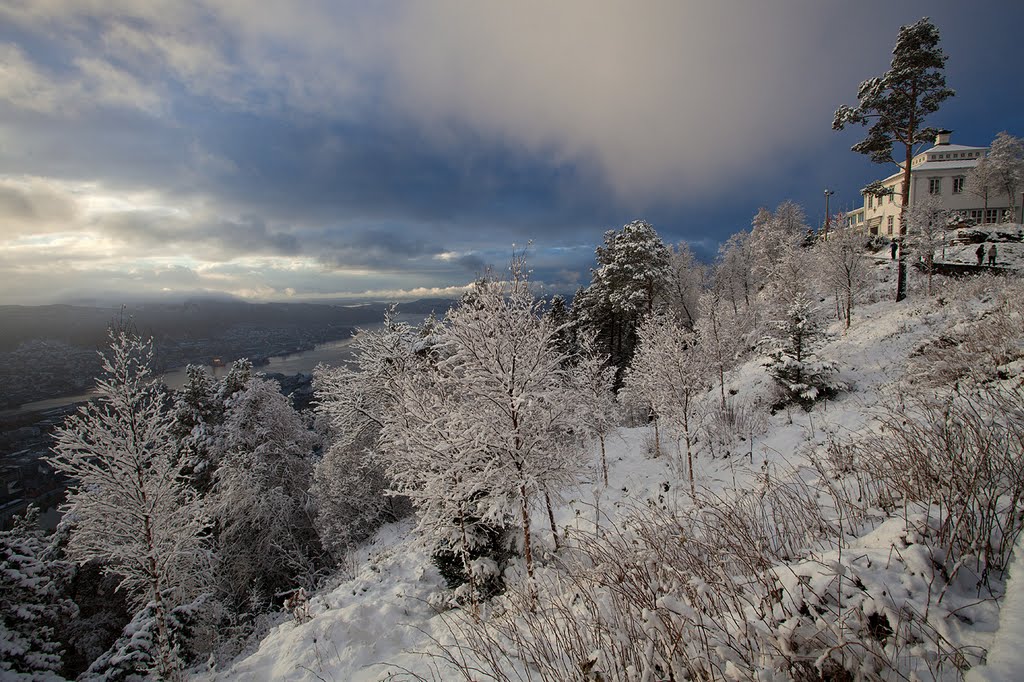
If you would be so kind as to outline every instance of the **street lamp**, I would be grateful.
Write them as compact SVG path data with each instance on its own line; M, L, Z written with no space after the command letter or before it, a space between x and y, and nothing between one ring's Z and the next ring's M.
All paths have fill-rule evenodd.
M827 241L828 235L828 230L830 222L830 213L829 204L830 196L836 192L827 188L824 190L826 213L824 227L824 236Z

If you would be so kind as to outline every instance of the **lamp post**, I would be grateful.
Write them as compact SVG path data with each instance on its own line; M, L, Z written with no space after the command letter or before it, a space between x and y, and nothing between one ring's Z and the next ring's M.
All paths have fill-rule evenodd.
M824 236L827 241L830 221L830 196L836 192L827 188L824 191L826 213L824 227Z

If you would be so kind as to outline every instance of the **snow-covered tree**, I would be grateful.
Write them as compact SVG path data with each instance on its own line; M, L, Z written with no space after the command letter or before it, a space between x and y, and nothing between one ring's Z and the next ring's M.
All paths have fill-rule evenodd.
M575 330L572 323L569 309L563 296L556 294L551 298L548 308L543 315L548 318L549 322L556 330L555 341L560 352L570 357L575 351Z
M720 297L729 303L734 313L739 314L741 310L748 310L756 298L759 286L755 276L755 255L754 242L749 231L741 231L732 235L719 247L718 259L713 269L711 286L718 291Z
M616 424L618 409L614 391L615 369L608 361L607 357L596 349L596 344L590 340L584 340L571 373L575 393L573 397L578 411L577 418L579 424L587 434L598 438L600 449L600 463L604 484L608 486L608 471L605 440L607 434Z
M38 510L31 506L23 517L16 517L12 530L0 531L0 678L7 680L41 681L63 679L58 674L62 664L62 651L56 628L60 621L75 614L74 604L61 595L57 580L66 572L66 566L48 557L46 538L37 525Z
M255 590L269 600L275 592L292 587L297 583L311 587L322 564L322 553L313 524L313 511L308 492L312 471L313 435L275 382L255 376L228 400L220 443L221 453L209 504L211 514L217 524L217 570L219 587L232 605L244 604Z
M935 253L942 247L944 235L950 221L950 211L944 207L941 201L935 195L926 195L923 199L919 200L907 215L908 232L906 240L913 254L923 262L928 277L927 292L931 296Z
M513 259L509 283L486 279L478 283L471 298L449 313L434 351L396 379L398 405L382 430L382 455L398 491L408 494L417 509L419 531L440 546L462 552L467 558L470 547L487 539L468 537L470 521L478 529L517 523L521 530L527 571L533 575L531 509L539 497L556 493L578 470L578 450L565 444L576 421L562 354L557 349L554 326L540 314L540 302L532 295L521 255Z
M720 397L722 406L726 405L724 382L725 372L737 364L749 347L747 339L756 318L748 314L737 314L731 305L727 305L721 290L717 287L713 287L702 295L699 301L699 316L696 331L702 350L718 377Z
M787 262L800 247L808 229L804 212L800 206L791 201L786 201L779 205L773 213L769 214L765 209L761 209L753 220L750 241L753 276L760 289L768 289L769 294L784 287L778 281L786 274L783 269Z
M987 213L990 198L998 194L999 190L999 184L996 170L985 156L968 172L965 182L965 190L983 201L982 221Z
M656 300L664 290L669 274L669 250L652 226L648 222L638 220L625 225L621 230L605 232L603 245L596 248L597 266L592 272L592 280L581 298L574 299L574 310L586 331L597 336L601 344L606 346L613 363L621 373L628 364L634 350L636 341L636 328L642 318L652 313Z
M892 163L903 173L900 200L900 235L906 228L906 213L908 209L914 146L933 140L937 131L924 125L927 117L936 112L943 101L954 95L954 91L947 88L943 71L947 58L939 44L940 36L937 28L927 17L912 24L903 26L899 30L889 72L862 82L858 90L857 106L841 105L834 114L833 130L842 130L848 125L870 126L866 137L852 147L852 151L868 155L873 162L879 164ZM906 298L906 281L905 262L900 248L896 301Z
M66 551L70 558L79 562L97 560L121 579L120 584L136 611L152 603L156 627L154 660L157 673L167 680L177 675L178 660L168 632L168 615L176 606L193 601L207 589L210 556L206 540L208 525L195 492L180 479L174 461L177 453L172 435L173 418L165 408L163 396L151 374L152 344L124 330L111 330L109 352L102 356L103 376L97 380L97 399L87 404L55 431L54 455L48 459L55 469L70 478L67 500L61 508L71 529Z
M186 369L186 382L175 398L172 434L178 445L179 464L184 475L188 476L200 492L209 490L210 478L216 465L214 448L219 425L223 422L224 406L218 396L217 387L203 366L189 365Z
M783 317L776 322L774 335L768 340L769 372L782 390L782 404L795 402L807 409L819 399L833 395L844 388L844 384L833 379L833 375L839 370L835 362L819 360L815 351L820 342L821 334L819 319L812 301L805 296L799 296L791 304Z
M827 239L819 244L818 249L823 267L822 274L826 285L830 287L835 295L837 303L837 316L844 318L847 329L851 325L854 303L865 285L868 266L863 239L854 229L841 227L831 231ZM842 216L838 215L833 218L833 224L842 225Z
M681 436L685 443L688 473L692 493L695 494L693 459L694 439L699 426L698 397L708 388L710 369L708 358L697 345L697 335L686 330L666 316L653 316L646 319L638 331L640 342L627 376L624 391L630 399L649 403L660 421L670 429Z
M385 315L383 328L375 330L358 330L352 340L353 366L317 367L314 377L318 413L328 421L331 430L330 444L316 467L311 492L317 504L317 526L325 545L338 557L352 545L368 536L381 522L395 520L405 512L406 506L400 499L386 494L391 482L378 455L381 428L392 414L397 400L395 379L406 371L417 350L425 346L439 329L436 321L423 326L424 338L409 325L394 320L390 309Z
M992 177L1000 192L1008 194L1010 215L1016 216L1016 200L1024 186L1024 139L1011 135L1004 131L998 134L992 143L985 160L991 171Z
M692 330L695 326L698 314L698 300L703 290L707 274L705 266L699 262L687 243L682 242L670 248L669 261L669 271L663 292L664 300L677 319L687 328Z
M171 609L165 618L160 618L154 603L150 602L134 616L111 647L92 662L89 667L78 679L84 682L141 682L152 677L150 672L159 668L160 662L155 653L160 636L157 624L166 621L166 631L173 649L179 654L189 648L190 640L194 640L193 628L196 622L202 618L203 597L191 603L179 605ZM183 672L179 669L174 672L180 678ZM161 672L160 679L170 679Z

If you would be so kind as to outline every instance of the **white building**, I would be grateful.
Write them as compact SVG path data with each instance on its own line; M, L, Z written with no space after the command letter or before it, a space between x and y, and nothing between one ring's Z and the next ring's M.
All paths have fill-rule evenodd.
M938 133L934 146L915 155L911 163L911 183L908 207L913 207L923 196L932 195L940 199L944 208L958 212L978 224L996 223L1009 207L1009 199L1005 193L994 192L989 196L987 209L982 198L968 192L966 183L967 175L987 153L988 148L950 144L951 131L943 130ZM900 200L903 178L901 170L881 181L882 186L891 191L887 196L876 196L862 192L864 206L846 214L848 226L865 228L871 235L895 236L899 229Z

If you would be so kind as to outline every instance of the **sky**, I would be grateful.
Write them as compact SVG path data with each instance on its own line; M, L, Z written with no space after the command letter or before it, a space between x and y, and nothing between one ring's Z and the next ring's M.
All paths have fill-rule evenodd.
M748 227L758 208L796 200L814 225L823 222L827 187L833 212L858 205L860 187L893 171L848 150L864 130L831 131L833 113L840 104L855 104L859 82L886 71L899 27L929 15L941 31L948 85L958 92L928 123L953 130L954 143L987 145L1000 130L1024 136L1024 4L1007 0L831 3L812 0L719 1L397 2L181 0L0 0L0 304L164 300L215 295L254 301L352 300L456 296L489 267L501 273L514 249L527 248L534 279L543 292L570 292L587 281L603 233L636 219L648 220L668 243L685 242L707 261L729 235Z

